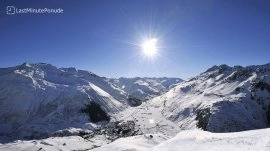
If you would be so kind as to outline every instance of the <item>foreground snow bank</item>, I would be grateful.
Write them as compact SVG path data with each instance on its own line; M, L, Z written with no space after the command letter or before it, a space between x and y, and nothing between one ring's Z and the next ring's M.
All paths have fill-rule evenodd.
M96 139L92 142L84 139L78 136L70 136L66 137L51 137L46 139L36 140L32 140L26 141L22 140L18 140L11 143L1 144L0 142L0 151L60 151L83 150L89 150L97 146L99 146L103 145L107 143L104 138Z
M40 140L24 141L19 140L11 143L3 144L0 143L0 151L4 151L9 150L13 151L22 150L48 150L52 151L63 150L89 150L93 149L95 151L140 151L174 151L178 150L191 151L246 151L248 150L253 151L270 151L270 128L266 129L247 131L231 133L214 133L198 130L191 130L183 131L179 133L173 138L169 139L169 137L162 134L152 134L153 138L150 138L150 134L117 139L117 140L109 144L103 136L98 136L98 138L93 139L90 141L84 139L78 136L62 137L53 137L45 139Z
M119 139L112 143L107 145L105 145L99 148L93 149L96 151L104 151L108 150L109 151L113 150L116 151L128 150L137 151L135 150L142 151L151 151L149 150L158 151L173 151L177 150L192 151L222 151L235 150L244 151L248 150L265 151L270 151L270 128L266 129L248 131L231 133L214 133L198 130L191 130L183 131L179 133L174 137L166 141L162 142L165 138L163 138L159 135L154 135L153 139L148 140L146 137L140 136Z
M179 149L187 151L202 150L208 151L211 150L226 151L231 150L250 150L263 151L261 150L270 151L270 128L267 129L255 130L249 131L230 133L212 133L204 131L196 130L192 130L180 132L178 135L171 139L154 147L153 150L156 151L168 151L179 150Z
M153 147L168 139L168 137L161 134L159 134L151 135L152 136L154 137L150 138L150 135L150 134L146 135L142 135L125 138L121 138L117 140L112 143L105 145L99 148L95 148L94 151L122 151L126 150L135 151L142 151L149 150Z

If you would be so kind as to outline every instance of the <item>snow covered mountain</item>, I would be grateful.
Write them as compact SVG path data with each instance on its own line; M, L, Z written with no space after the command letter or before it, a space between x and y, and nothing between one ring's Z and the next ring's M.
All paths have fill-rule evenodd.
M74 68L57 68L49 64L40 63L36 64L26 64L26 63L19 66L8 68L4 68L0 69L0 135L9 134L20 134L23 136L35 137L41 133L46 136L48 132L53 132L71 127L84 128L90 129L94 125L89 124L89 118L91 117L90 121L99 121L92 115L99 114L103 116L113 114L123 109L126 105L125 100L127 96L125 92L102 78L92 73L86 71L78 70ZM94 104L96 109L98 106L100 112L104 111L106 113L91 113L86 110Z
M226 65L214 66L198 76L178 85L165 94L155 98L148 103L158 106L166 118L177 123L182 129L192 129L197 127L212 132L230 132L254 129L265 128L269 126L270 122L270 64L244 67L238 66L230 67Z
M89 150L95 148L99 150L113 149L118 150L173 150L180 145L188 148L190 143L196 141L198 147L216 149L214 142L221 144L225 142L232 148L243 141L248 142L242 146L250 149L252 143L264 149L269 150L269 139L259 139L264 134L269 134L269 129L250 132L219 134L199 131L198 128L212 132L231 132L265 128L269 127L270 121L270 64L244 67L238 66L230 67L226 65L214 66L203 73L187 81L175 78L131 78L109 79L100 77L92 73L72 68L57 68L49 64L40 63L36 64L24 64L14 67L0 69L0 150ZM131 107L128 102L130 94L142 100L149 99L138 106ZM27 139L44 138L44 139L30 141L26 140L10 142L26 136ZM4 136L15 136L9 142ZM104 121L111 121L108 125L103 126ZM113 141L112 144L104 145ZM230 140L236 142L231 144Z
M184 81L183 80L179 78L165 78L167 77L159 78L142 78L138 77L132 78L122 78L124 77L117 79L110 79L108 80L121 88L130 95L141 100L151 99L152 98L156 96L158 96L166 92L170 89L174 87L175 85L180 83Z
M119 83L115 83L116 79L112 81L106 78L100 77L88 71L78 70L74 68L58 68L49 64L44 63L30 64L25 63L19 66L8 68L0 68L0 135L11 134L25 136L32 138L47 136L58 131L70 128L86 129L90 130L98 126L94 123L105 120L109 121L112 118L117 118L116 114L120 111L129 106L128 99L129 92L125 92L124 86L119 87ZM181 79L171 78L161 78L157 79L137 78L137 80L130 80L133 82L144 82L150 85L145 85L145 88L139 84L133 87L133 83L127 84L131 91L132 88L140 88L144 91L146 95L140 95L141 99L152 97L168 90L171 85L176 83ZM120 78L121 83L127 80Z

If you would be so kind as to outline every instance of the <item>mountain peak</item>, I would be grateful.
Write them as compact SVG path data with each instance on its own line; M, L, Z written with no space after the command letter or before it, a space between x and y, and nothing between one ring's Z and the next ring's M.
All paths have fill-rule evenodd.
M233 68L225 64L222 64L218 66L216 65L215 65L208 69L204 72L203 73L213 72L216 71L220 73L224 72L224 71Z

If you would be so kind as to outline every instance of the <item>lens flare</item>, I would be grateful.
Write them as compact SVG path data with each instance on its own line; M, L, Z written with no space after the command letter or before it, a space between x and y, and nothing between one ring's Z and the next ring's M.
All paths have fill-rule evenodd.
M152 39L147 40L143 42L142 47L143 52L145 56L149 56L152 57L157 54L158 49L157 46L157 40L156 38L152 38Z

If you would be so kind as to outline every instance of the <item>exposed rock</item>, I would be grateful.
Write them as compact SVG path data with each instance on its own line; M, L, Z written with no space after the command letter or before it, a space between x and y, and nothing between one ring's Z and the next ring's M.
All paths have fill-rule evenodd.
M142 134L136 126L134 121L118 121L114 122L111 122L109 123L105 126L92 132L93 133L80 133L80 136L84 138L85 139L90 139L94 137L96 135L105 135L107 139L113 141L117 139L123 137L127 137Z
M130 97L129 95L127 100L129 105L132 107L140 106L142 104L142 100L136 98L131 96Z
M196 116L195 120L196 120L198 121L196 125L197 127L202 129L204 130L208 130L208 122L211 115L210 110L210 108L203 108L205 109L198 110Z
M86 108L81 109L82 114L83 113L87 113L89 117L89 121L94 123L102 121L110 121L110 117L107 114L101 107L101 106L93 101L91 102L84 107Z

